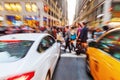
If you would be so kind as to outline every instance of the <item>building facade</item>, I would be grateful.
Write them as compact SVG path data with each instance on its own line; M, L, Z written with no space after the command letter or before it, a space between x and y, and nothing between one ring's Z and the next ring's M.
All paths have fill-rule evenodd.
M75 13L76 13L74 17L75 20L79 20L78 19L80 15L80 11L82 7L85 0L76 0L76 4Z
M58 7L60 7L62 14L61 18L60 18L62 22L62 24L63 26L67 24L68 24L68 5L67 0L53 0L57 2Z
M87 0L76 0L76 4L75 13L74 20L72 25L76 25L76 22L77 24L80 20L79 21L80 13L82 10L81 9L83 8L84 4L86 1Z
M0 0L0 25L8 26L11 25L17 25L15 26L24 25L28 25L32 27L37 25L38 26L61 26L62 24L62 15L63 15L61 6L59 6L57 5L57 1L51 0ZM67 20L66 18L65 20Z
M120 7L119 9L120 1L118 0L84 0L81 4L83 5L79 8L79 12L78 13L80 14L76 14L79 16L75 17L74 22L89 21L90 21L89 25L92 27L102 27L104 25L111 25L109 26L115 25L119 25L120 19L120 15L119 17L120 13Z

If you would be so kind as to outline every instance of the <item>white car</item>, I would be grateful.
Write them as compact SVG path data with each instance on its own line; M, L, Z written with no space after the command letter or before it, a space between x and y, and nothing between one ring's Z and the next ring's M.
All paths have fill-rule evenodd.
M52 76L54 70L58 60L60 56L60 44L58 44L52 36L48 34L36 33L24 33L22 34L17 34L5 35L0 37L0 80L50 80Z

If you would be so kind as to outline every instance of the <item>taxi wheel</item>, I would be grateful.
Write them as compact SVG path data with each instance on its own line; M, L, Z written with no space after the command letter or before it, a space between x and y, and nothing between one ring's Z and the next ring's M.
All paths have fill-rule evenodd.
M89 62L89 58L87 54L86 61L86 71L88 75L93 79L91 80L94 80L92 74L91 76L91 72Z
M91 71L90 70L89 59L88 55L87 54L86 61L86 70L89 75Z
M89 60L86 59L86 71L89 76L92 80L95 80L91 74L91 72L89 64Z
M51 80L50 77L50 72L48 71L47 75L45 80Z
M86 70L89 75L90 73L90 71L89 60L86 60Z

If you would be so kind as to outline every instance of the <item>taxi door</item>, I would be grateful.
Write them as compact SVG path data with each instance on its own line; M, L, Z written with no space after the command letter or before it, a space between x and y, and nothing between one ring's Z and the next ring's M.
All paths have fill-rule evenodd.
M93 67L92 65L94 73L92 74L94 75L96 79L94 80L120 80L120 73L119 75L120 71L120 67L119 69L120 65L120 35L119 37L120 31L114 31L110 33L105 36L97 42L97 48L94 49L94 53L95 53L91 59L92 59Z
M101 77L100 73L100 70L101 66L100 68L101 63L100 56L100 52L97 48L89 47L87 51L87 52L89 56L89 61L90 71L94 79L95 80L100 80L99 77L100 75Z

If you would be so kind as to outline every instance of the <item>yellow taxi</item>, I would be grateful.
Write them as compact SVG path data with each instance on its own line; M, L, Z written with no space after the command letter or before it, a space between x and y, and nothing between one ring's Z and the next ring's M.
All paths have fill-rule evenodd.
M86 60L87 64L86 68L88 72L90 72L94 80L120 80L120 28L114 28L116 29L109 30L109 31L105 33L95 41L90 42L89 45L88 49L87 50L87 56Z

